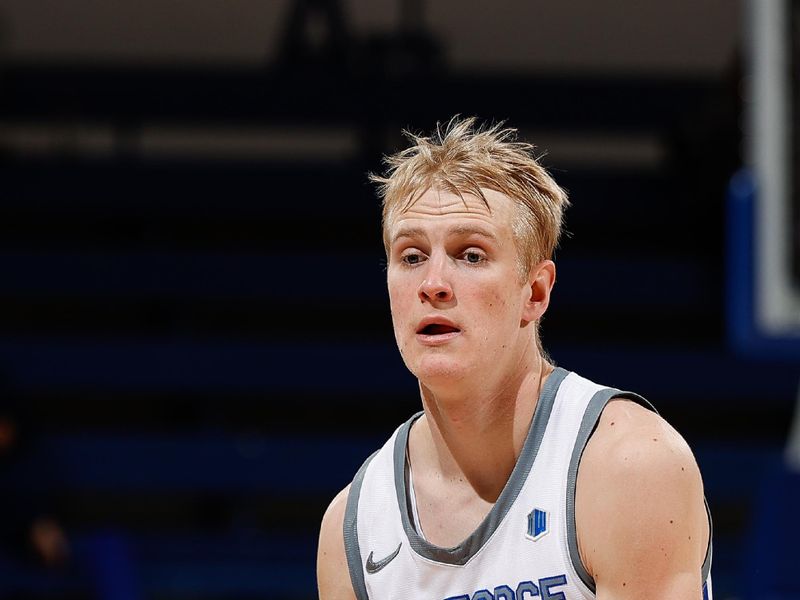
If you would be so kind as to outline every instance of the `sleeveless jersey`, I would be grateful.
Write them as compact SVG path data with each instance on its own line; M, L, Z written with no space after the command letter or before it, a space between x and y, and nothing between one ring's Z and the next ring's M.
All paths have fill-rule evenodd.
M364 463L351 484L344 519L344 541L351 579L357 600L532 600L574 600L595 598L595 584L579 558L575 522L575 489L578 467L583 450L606 404L613 398L631 399L655 411L647 401L635 394L600 386L558 367L545 381L524 446L509 479L493 507L475 531L459 545L447 549L433 545L417 532L406 457L409 429L421 412L396 430L387 443ZM712 598L710 577L711 541L702 570L703 599Z

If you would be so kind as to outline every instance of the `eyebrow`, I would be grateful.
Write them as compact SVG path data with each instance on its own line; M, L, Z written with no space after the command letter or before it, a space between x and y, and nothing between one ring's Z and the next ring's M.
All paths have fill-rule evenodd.
M495 241L497 241L496 235L480 227L462 225L450 229L448 233L461 236L476 235Z
M496 242L498 238L494 234L480 227L465 225L461 225L450 228L447 235L454 235L464 237L471 235L476 235ZM393 237L391 241L393 243L402 238L415 238L426 237L426 232L421 228L402 228Z

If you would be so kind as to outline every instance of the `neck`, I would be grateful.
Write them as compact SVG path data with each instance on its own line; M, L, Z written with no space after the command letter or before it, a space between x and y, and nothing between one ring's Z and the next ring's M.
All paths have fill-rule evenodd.
M449 479L466 479L483 500L494 503L504 487L512 471L526 439L544 380L553 369L537 352L537 360L530 366L491 389L477 387L470 394L444 395L421 384L422 401L427 418L419 423L412 446L418 448L420 452L412 452L412 462L433 460L442 476Z

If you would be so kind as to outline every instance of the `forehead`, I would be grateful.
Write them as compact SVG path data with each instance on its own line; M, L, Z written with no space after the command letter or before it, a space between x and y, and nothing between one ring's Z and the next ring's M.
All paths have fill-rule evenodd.
M499 234L511 232L515 203L502 193L488 189L481 189L486 200L470 193L459 194L435 188L431 188L421 195L412 205L405 209L398 208L387 218L387 232L391 240L407 226L427 226L434 227L438 224L446 224L457 222L480 224L491 228Z

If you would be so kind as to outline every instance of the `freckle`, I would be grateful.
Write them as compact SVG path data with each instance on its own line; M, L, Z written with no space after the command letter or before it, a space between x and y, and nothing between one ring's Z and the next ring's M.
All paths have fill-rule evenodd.
M693 538L690 536L688 536L688 539L690 540Z
M653 438L653 441L656 442L659 440L657 438Z
M611 422L610 425L613 426L615 425L615 422Z

